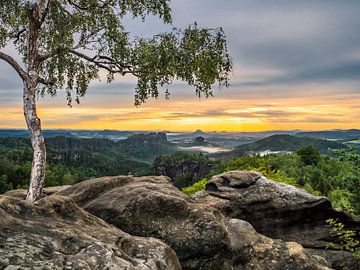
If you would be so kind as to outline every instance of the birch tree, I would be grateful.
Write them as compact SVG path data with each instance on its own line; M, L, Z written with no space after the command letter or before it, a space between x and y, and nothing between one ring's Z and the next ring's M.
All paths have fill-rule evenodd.
M221 28L211 29L202 29L194 24L183 30L174 28L169 32L159 34L150 38L132 37L123 24L125 17L139 17L144 20L149 15L158 17L166 24L172 24L170 0L22 0L0 0L0 59L6 62L16 71L23 83L23 109L34 152L29 190L26 199L33 202L41 197L46 165L46 149L41 130L41 122L37 114L37 101L39 96L54 95L60 91L66 91L68 105L78 101L85 94L91 80L99 79L99 72L104 69L109 83L114 80L116 73L124 76L128 74L137 77L137 85L134 91L135 105L139 105L149 98L159 97L159 89L165 88L175 80L184 81L194 88L198 96L211 96L214 83L219 87L228 87L228 75L232 68L231 62L228 54L224 32ZM15 56L4 51L17 51ZM10 46L11 50L4 50Z

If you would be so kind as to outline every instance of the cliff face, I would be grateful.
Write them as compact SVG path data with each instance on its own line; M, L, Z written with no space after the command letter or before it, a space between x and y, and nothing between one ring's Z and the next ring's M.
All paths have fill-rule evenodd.
M175 164L162 164L158 166L154 169L156 175L164 175L170 177L171 181L177 186L177 182L191 182L195 179L200 179L206 176L210 171L212 167L211 163L200 162L196 160L183 160L185 161Z
M192 199L186 196L173 186L169 178L162 176L133 177L129 176L106 177L85 181L70 187L48 190L48 196L40 200L37 205L32 205L20 199L12 198L8 196L22 197L26 191L9 192L0 198L0 268L10 265L22 266L55 265L54 269L142 269L229 270L285 270L290 269L305 270L338 269L343 263L351 270L356 270L359 266L349 252L326 250L323 245L327 240L328 230L323 220L336 216L353 229L360 229L360 223L341 213L334 210L325 198L313 196L299 189L271 181L259 174L238 171L216 176L212 178L205 191L198 193ZM30 248L32 242L35 248Z

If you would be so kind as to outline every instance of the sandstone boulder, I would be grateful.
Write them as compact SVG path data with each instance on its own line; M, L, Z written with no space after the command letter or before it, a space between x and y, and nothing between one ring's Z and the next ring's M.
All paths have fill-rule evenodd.
M255 270L276 269L317 270L329 270L329 264L322 257L314 256L304 249L300 244L293 242L285 242L279 239L274 240L258 233L256 231L248 222L236 219L230 219L227 223L227 227L230 240L231 238L231 249L234 255L232 262L234 269Z
M329 234L329 227L325 221L330 218L336 219L345 224L347 228L354 230L360 230L360 222L354 219L350 216L340 211L333 209L329 200L325 197L314 196L302 189L267 179L261 173L242 171L232 171L212 177L206 187L206 190L198 193L193 196L196 201L216 208L222 212L227 218L232 218L246 220L260 233L272 238L278 238L288 242L293 241L301 244L315 254L323 255L331 261L332 265L336 265L340 262L346 264L349 269L357 269L356 263L353 257L349 253L338 251L331 251L326 249L327 244L334 239Z
M174 251L159 240L152 238L133 237L113 226L79 208L70 198L53 195L42 199L35 205L23 200L6 196L0 196L0 269L12 270L39 269L49 269L54 270L58 269L89 270L116 270L120 269L129 270L150 270L154 269L163 270L180 270L181 267Z
M173 186L167 177L161 176L149 176L145 177L107 177L85 181L75 185L58 193L63 196L69 196L87 211L116 226L122 230L133 235L148 237L154 237L160 239L174 249L184 269L210 270L227 269L232 269L229 263L231 255L228 249L229 243L223 215L216 209L202 204L196 203Z

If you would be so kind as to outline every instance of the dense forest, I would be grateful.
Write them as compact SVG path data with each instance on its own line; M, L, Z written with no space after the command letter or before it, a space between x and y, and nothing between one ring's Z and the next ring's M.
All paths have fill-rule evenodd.
M166 137L161 133L152 133L145 135L134 135L125 140L117 142L105 139L82 139L67 137L46 138L47 152L47 165L45 182L45 186L63 185L76 183L86 179L108 175L122 175L130 173L134 175L145 175L150 173L153 159L161 154L171 153L175 151L175 146L167 142ZM0 141L0 193L15 188L26 188L28 184L28 180L30 176L32 156L31 144L29 139L21 138L2 137Z

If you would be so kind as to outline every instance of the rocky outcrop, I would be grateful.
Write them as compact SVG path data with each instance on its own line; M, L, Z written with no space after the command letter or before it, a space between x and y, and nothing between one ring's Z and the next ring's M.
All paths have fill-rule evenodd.
M150 270L154 269L163 270L180 270L181 266L173 250L159 240L152 238L133 237L106 223L102 220L86 212L77 206L70 198L53 195L42 199L35 205L23 200L6 196L0 196L0 269L56 269L101 270L105 269L114 270L122 269L127 270Z
M243 201L248 202L253 211L255 217L271 219L271 215L267 216L265 208L250 203L262 198L261 194L255 194L256 189L244 192L248 188L260 185L258 192L269 192L273 186L273 203L270 197L263 196L268 202L260 200L259 205L264 204L274 211L286 201L294 207L286 205L289 216L298 207L296 202L292 202L291 198L300 200L304 196L310 196L306 192L271 181L256 173L233 172L214 177L208 185L207 190L196 195L195 200L186 196L173 186L169 178L162 176L135 177L129 176L106 177L88 180L67 188L42 199L35 206L21 199L0 196L0 269L7 265L28 266L32 269L40 269L45 266L52 269L180 269L180 264L184 270L311 270L341 269L339 265L345 261L351 270L357 267L348 253L326 250L319 248L304 248L299 244L286 239L273 239L258 233L250 223L235 217L246 211L239 207ZM340 258L339 254L346 257L334 263L334 257ZM274 225L282 228L281 224L274 221Z
M89 212L133 235L159 238L174 249L181 262L184 269L204 269L209 270L230 269L229 262L231 255L228 249L229 241L224 223L223 215L217 210L202 204L197 204L173 186L167 177L161 176L155 177L108 177L86 181L75 185L57 194L71 197L82 207Z
M156 175L166 175L172 179L173 184L179 188L183 187L184 183L193 183L195 179L201 179L207 175L210 171L213 165L210 161L207 163L194 160L192 161L184 161L175 165L169 164L170 165L159 166L154 169Z
M285 241L293 241L301 244L314 254L322 255L328 258L333 266L343 263L347 264L349 269L357 269L356 263L354 259L349 253L336 251L330 251L325 248L328 242L333 240L329 233L329 227L326 223L327 219L332 218L336 219L345 224L349 229L360 230L360 223L342 212L332 208L331 204L327 198L323 197L314 196L301 189L295 187L270 180L257 172L232 171L212 177L206 187L206 190L194 195L194 199L199 203L203 203L216 208L222 212L228 218L232 218L246 220L260 233L272 238L279 238Z
M232 264L234 265L234 269L255 270L274 269L290 269L303 270L307 269L316 270L322 270L331 269L327 266L330 266L325 259L319 256L314 256L304 249L300 244L293 242L287 242L277 239L275 240L259 234L248 222L237 219L230 219L227 223L227 228L231 242L231 250L234 255L232 259Z
M194 144L198 145L202 145L205 144L205 138L201 136L197 136L194 141Z
M206 156L189 152L178 152L172 155L164 156L160 156L155 159L153 163L153 170L155 175L159 175L168 176L171 180L174 185L180 189L201 179L208 175L210 171L213 166L213 162Z
M213 207L200 203L196 203L171 185L170 180L166 177L105 177L80 183L58 193L66 196L70 196L89 212L97 216L131 234L143 236L152 236L160 239L173 248L177 254L184 269L210 270L261 269L276 269L280 270L291 269L326 269L327 264L325 260L311 255L303 250L301 245L268 238L259 234L246 222L239 220L233 220L227 221L221 213ZM258 262L260 266L257 268L253 268ZM297 265L299 268L290 268ZM262 265L266 268L258 268Z

